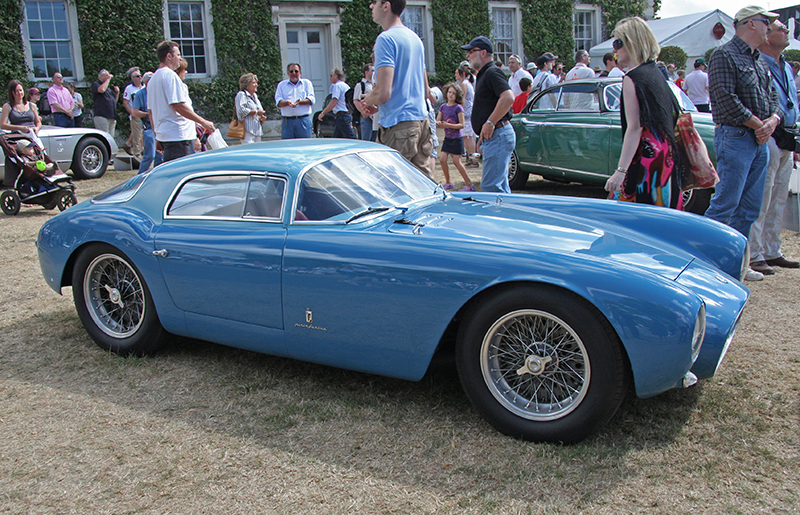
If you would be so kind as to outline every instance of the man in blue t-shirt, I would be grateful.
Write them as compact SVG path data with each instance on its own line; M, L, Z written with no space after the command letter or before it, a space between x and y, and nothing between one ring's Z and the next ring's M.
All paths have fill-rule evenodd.
M162 161L162 154L156 151L155 137L147 108L147 91L146 87L142 87L139 91L135 93L130 101L131 116L142 120L143 136L143 152L138 173L143 173L148 171L151 165L158 166ZM146 86L154 72L147 71L142 78L142 85Z
M431 97L427 78L422 41L414 32L403 24L400 17L406 5L406 0L388 0L384 2L375 0L371 5L373 20L384 29L377 39L374 47L376 82L371 93L363 99L367 112L374 114L380 104L380 116L377 141L397 150L408 160L431 177L433 171L428 169L428 160L432 151L432 138L427 116L426 98Z

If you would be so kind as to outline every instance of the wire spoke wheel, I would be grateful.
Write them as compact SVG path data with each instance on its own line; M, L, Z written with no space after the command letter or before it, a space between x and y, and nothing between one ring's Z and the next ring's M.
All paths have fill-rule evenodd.
M590 380L591 371L586 350L580 338L570 326L560 319L551 314L535 310L520 310L507 314L498 320L488 331L482 343L480 361L483 378L492 395L511 412L525 419L544 421L557 419L566 415L579 406L586 394Z
M96 326L109 336L119 339L128 337L136 333L144 319L146 307L144 290L136 273L127 262L112 254L101 254L91 262L84 277L83 291L87 309Z

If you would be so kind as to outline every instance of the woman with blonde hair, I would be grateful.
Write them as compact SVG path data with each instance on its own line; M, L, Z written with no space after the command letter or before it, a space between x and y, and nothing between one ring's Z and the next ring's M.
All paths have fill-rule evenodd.
M615 40L613 44L619 66L629 69L623 79L623 89L621 101L621 120L623 135L622 149L616 170L606 183L605 188L613 199L682 209L682 201L679 170L674 161L678 156L674 131L680 107L664 76L657 66L655 60L661 50L657 41L645 20L637 17L622 19L614 29Z
M256 75L252 73L245 73L239 79L239 84L240 90L237 94L235 100L235 110L237 118L245 123L245 135L241 143L247 143L260 142L262 137L262 124L266 119L265 112L260 102L256 93L258 86L258 79Z

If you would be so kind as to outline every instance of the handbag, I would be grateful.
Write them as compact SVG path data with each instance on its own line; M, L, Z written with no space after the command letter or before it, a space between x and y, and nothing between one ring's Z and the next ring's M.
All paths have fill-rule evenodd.
M245 125L244 121L239 121L236 115L234 110L233 118L231 122L227 131L227 137L240 140L244 139L245 135Z
M714 166L709 157L707 147L695 127L690 112L682 112L678 118L675 130L678 149L680 154L678 162L681 173L681 187L682 191L701 188L709 188L715 186L719 181L719 177Z

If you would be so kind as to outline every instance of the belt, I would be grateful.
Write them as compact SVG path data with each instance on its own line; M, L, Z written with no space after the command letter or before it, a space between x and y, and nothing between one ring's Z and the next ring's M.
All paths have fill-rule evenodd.
M495 130L509 123L509 121L507 120L505 120L494 124L494 128Z
M310 115L306 114L306 115L292 116L283 116L284 119L295 119L304 118Z

